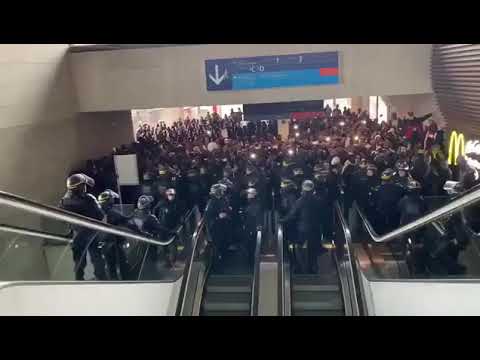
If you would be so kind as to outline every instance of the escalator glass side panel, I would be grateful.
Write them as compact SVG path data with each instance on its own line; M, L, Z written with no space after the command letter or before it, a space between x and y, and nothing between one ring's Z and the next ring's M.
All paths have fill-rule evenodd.
M402 237L386 243L375 243L371 238L367 230L367 222L375 230L375 220L365 215L365 211L355 204L350 213L349 220L355 241L355 254L366 275L371 279L382 279L386 280L403 279L415 279L419 280L438 279L473 279L480 278L480 254L475 247L474 238L469 234L468 229L462 221L462 213L456 213L439 220ZM452 199L447 196L439 197L425 197L427 212L437 209L447 204ZM361 212L366 221L360 216Z

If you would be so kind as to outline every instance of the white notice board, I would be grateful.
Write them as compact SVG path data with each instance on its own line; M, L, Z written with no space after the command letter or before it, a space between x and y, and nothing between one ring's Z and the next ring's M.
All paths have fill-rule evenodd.
M118 186L131 185L140 185L139 177L137 159L137 154L131 154L129 155L114 155L114 160L115 168L118 180Z

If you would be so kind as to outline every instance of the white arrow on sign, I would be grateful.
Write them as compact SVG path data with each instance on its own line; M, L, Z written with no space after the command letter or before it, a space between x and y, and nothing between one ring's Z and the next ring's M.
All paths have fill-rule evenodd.
M216 85L220 85L221 82L226 78L227 78L227 72L226 68L225 71L223 75L219 77L219 68L217 64L215 66L215 77L214 77L210 74L209 73L209 77Z

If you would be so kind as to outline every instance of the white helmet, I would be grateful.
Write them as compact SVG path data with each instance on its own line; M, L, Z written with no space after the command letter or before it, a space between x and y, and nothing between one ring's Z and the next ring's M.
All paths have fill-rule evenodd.
M331 161L331 166L335 166L340 164L341 162L340 158L338 156L334 156Z

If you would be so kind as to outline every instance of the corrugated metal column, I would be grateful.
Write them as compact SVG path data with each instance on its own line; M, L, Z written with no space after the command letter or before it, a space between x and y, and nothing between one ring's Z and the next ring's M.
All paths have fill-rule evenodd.
M434 44L432 50L431 71L432 85L439 108L442 114L448 122L449 127L473 136L480 136L480 44Z

